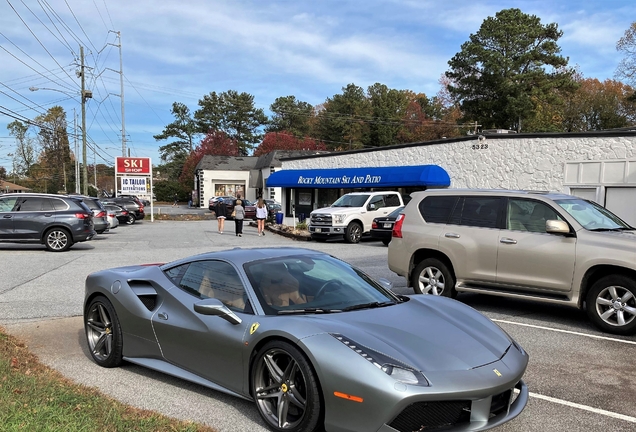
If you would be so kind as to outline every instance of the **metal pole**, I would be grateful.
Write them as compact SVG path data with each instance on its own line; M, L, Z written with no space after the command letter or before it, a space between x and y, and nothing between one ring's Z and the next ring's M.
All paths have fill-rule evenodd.
M79 151L77 135L77 120L76 109L74 108L74 141L75 163L75 192L79 194L80 192L80 183L79 162Z
M88 176L87 169L86 136L86 112L85 105L86 101L85 92L85 78L84 55L83 46L80 46L81 77L81 94L82 128L82 139L83 161L82 173L83 181L83 194L88 196Z
M119 40L120 67L120 83L121 91L120 89L121 101L121 108L122 130L122 156L126 157L126 149L125 126L125 121L124 98L124 91L123 70L122 47L121 32L117 32Z

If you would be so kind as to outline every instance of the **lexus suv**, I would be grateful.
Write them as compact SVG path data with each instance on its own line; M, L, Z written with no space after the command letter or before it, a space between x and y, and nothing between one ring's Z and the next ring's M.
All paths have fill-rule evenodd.
M48 250L56 252L66 251L75 243L91 240L95 235L93 220L93 212L83 203L81 198L63 195L27 193L17 193L0 195L0 242L23 243L40 243L45 245Z
M636 333L636 230L606 209L596 203L569 195L557 193L491 190L433 190L411 194L412 199L395 222L388 250L388 265L391 270L404 277L416 293L443 295L453 297L460 291L549 302L585 309L592 322L603 331L625 335Z

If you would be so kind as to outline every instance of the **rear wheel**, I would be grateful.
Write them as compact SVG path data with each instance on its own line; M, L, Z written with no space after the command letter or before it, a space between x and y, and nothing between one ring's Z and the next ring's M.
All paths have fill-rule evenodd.
M457 294L455 287L455 281L453 276L444 263L437 259L433 258L428 258L419 263L413 272L411 278L411 282L415 292L416 293L438 295L455 298Z
M322 412L318 381L316 375L308 361L298 349L289 343L276 340L268 343L259 351L253 364L251 373L252 393L261 416L272 429L277 431L306 432L320 430L321 426Z
M122 362L123 342L122 333L118 318L113 306L107 298L100 296L92 300L87 309L85 320L85 329L89 350L92 357L97 364L101 366L110 368L119 366Z
M62 252L68 250L72 246L73 242L70 235L66 229L60 228L53 228L45 233L44 240L46 246L49 251L56 252Z
M358 222L353 222L348 225L346 229L344 239L345 237L345 242L350 243L357 243L360 241L362 234L362 227Z
M129 214L127 217L126 224L131 225L135 223L136 222L136 218L133 214Z
M630 335L636 333L636 281L625 276L619 275L610 275L602 278L594 284L593 284L586 297L586 310L589 317L594 324L602 330L610 333L622 335Z

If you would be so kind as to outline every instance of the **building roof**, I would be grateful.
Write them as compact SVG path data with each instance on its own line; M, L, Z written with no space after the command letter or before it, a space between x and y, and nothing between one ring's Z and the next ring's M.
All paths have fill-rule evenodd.
M16 192L21 191L29 191L32 189L22 186L3 180L0 179L0 193Z
M255 169L259 169L271 167L281 167L282 165L280 159L287 158L301 158L313 155L331 153L326 151L312 150L276 150L260 156L256 164Z
M200 170L236 171L249 171L254 169L256 163L259 158L250 156L241 157L229 156L205 155L197 165L195 169Z

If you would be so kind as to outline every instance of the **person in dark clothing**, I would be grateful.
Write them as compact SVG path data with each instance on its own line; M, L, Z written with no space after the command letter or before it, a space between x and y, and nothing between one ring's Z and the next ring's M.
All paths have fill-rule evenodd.
M227 217L227 209L226 205L223 200L224 199L219 199L215 207L215 212L218 224L218 230L220 234L223 234L224 227L224 223Z
M174 195L174 199L173 206L177 206L178 204L178 195L176 192Z
M234 208L233 213L233 217L235 221L235 228L236 236L241 236L242 238L243 224L245 215L245 211L241 200L237 198Z

